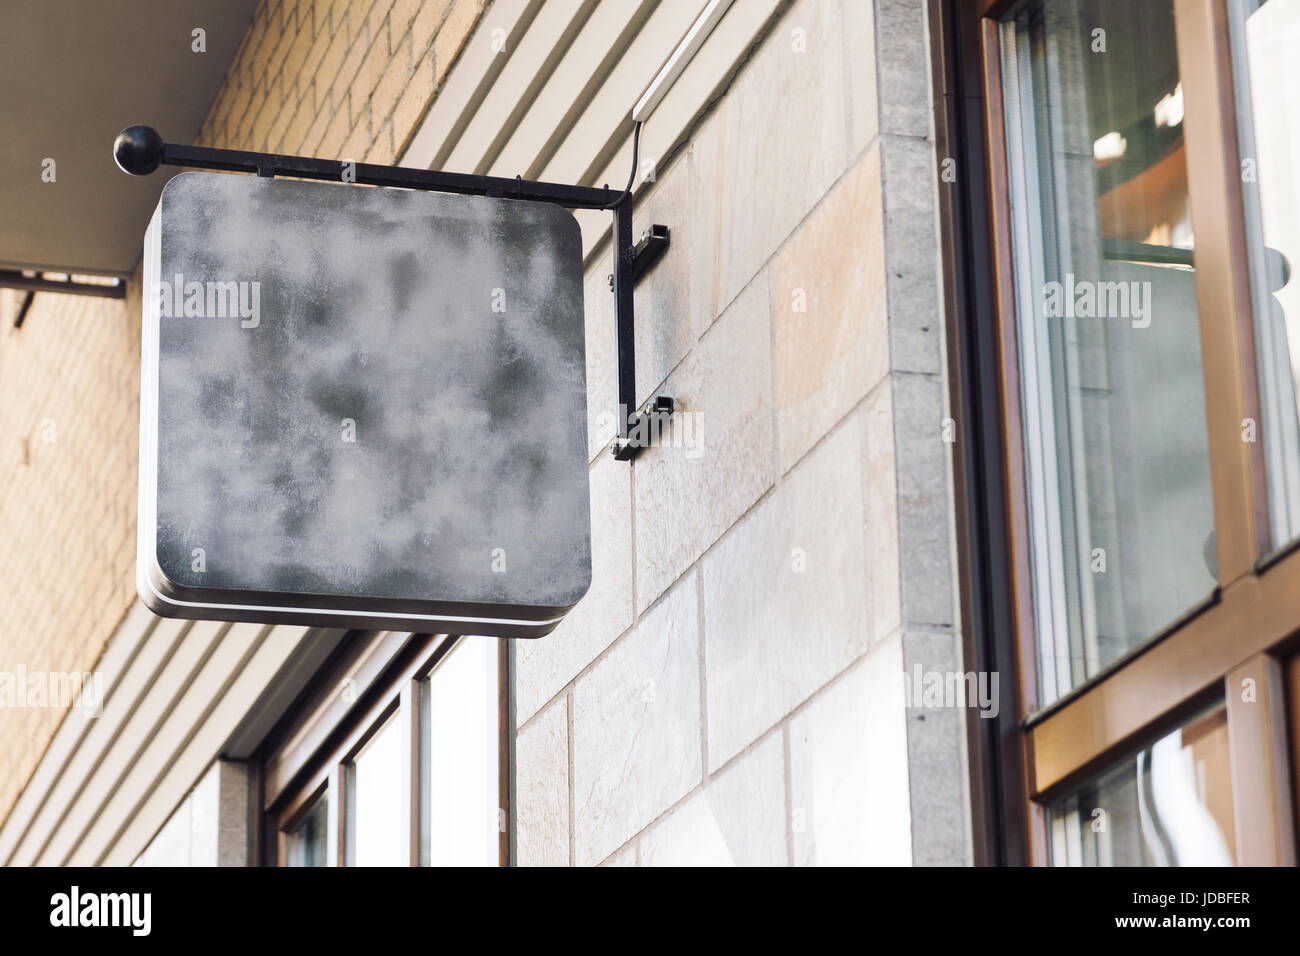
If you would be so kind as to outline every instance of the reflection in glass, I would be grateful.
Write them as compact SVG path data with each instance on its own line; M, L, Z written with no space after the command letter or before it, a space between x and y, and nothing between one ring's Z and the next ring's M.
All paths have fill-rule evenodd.
M422 861L425 865L494 866L499 865L499 838L503 817L499 810L498 641L492 638L466 637L438 664L424 687L422 786Z
M407 862L402 853L402 788L401 734L396 718L391 718L370 739L348 767L347 834L347 860L349 866L404 866Z
M1216 583L1216 557L1183 124L1184 112L1171 0L1055 0L1034 5L1003 28L1002 47L1024 447L1041 705L1046 705L1163 629L1211 593Z
M1225 866L1236 865L1226 715L1220 705L1047 808L1053 866Z
M285 834L286 865L290 867L322 867L327 865L327 840L328 794L321 794Z
M1250 253L1251 282L1261 402L1261 428L1268 484L1273 544L1279 548L1300 534L1300 390L1300 282L1294 278L1294 265L1300 261L1300 141L1296 135L1300 119L1300 4L1278 0L1229 0L1246 228Z

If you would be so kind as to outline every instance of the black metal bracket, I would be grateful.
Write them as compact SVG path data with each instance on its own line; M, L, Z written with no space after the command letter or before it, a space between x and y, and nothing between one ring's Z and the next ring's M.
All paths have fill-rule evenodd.
M612 450L616 459L630 461L653 443L676 406L671 398L655 395L642 410L636 410L633 288L637 278L648 269L668 245L668 227L654 225L635 246L632 239L632 193L601 188L467 174L166 143L151 126L129 126L117 136L113 148L115 162L126 173L139 176L150 174L161 165L250 173L263 177L286 176L302 179L424 190L552 203L573 209L613 211L615 322L618 387L618 430Z
M666 225L655 224L643 232L633 249L633 263L632 274L634 286L646 272L651 268L670 244L670 230ZM608 276L609 289L614 290L614 277L612 273Z
M639 410L636 403L635 377L633 289L637 281L664 252L670 242L668 226L654 224L634 246L631 241L631 197L619 204L628 206L622 216L618 206L615 211L616 251L613 274L608 278L616 300L617 332L618 395L620 429L612 447L613 456L620 461L630 461L656 442L676 408L673 398L655 395Z
M654 224L644 232L634 248L633 281L638 282L645 272L649 271L670 245L670 230L666 225Z
M111 281L102 284L74 280L69 273L65 279L49 279L50 270L22 270L0 269L0 288L8 288L25 291L26 294L14 327L21 327L31 303L33 295L38 292L45 292L121 299L125 297L126 284L120 277L111 277Z

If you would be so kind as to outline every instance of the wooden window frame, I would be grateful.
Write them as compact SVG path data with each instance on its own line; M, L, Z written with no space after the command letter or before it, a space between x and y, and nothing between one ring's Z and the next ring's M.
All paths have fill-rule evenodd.
M1293 693L1300 683L1300 542L1274 552L1269 536L1267 488L1262 445L1241 440L1244 419L1261 420L1226 3L1222 0L1173 0L1184 96L1190 202L1197 245L1196 277L1219 578L1211 598L1048 707L1039 706L1011 247L1008 171L1001 94L1000 24L1025 0L931 1L938 157L966 161L966 183L940 193L952 407L964 417L958 439L976 443L953 454L958 506L958 551L967 659L980 668L1013 671L1017 693L1012 717L991 728L968 716L976 862L1049 863L1045 804L1161 735L1215 696L1226 700L1238 864L1295 865L1295 811L1300 794L1289 759L1286 667ZM1243 702L1240 687L1254 681L1255 702Z
M322 793L328 793L327 866L346 866L347 774L351 761L390 719L396 719L404 756L402 838L406 866L421 866L421 765L424 742L421 738L422 689L434 670L461 640L490 640L442 635L360 632L349 635L336 655L306 689L286 720L269 737L256 755L259 833L255 837L262 866L287 866L287 832ZM498 843L498 865L514 865L514 642L497 640L498 682L498 805L507 815Z

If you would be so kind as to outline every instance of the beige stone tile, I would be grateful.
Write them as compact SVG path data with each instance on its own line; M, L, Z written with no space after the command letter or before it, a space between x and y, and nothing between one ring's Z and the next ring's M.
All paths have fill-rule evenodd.
M573 764L576 862L580 865L596 865L689 792L701 779L698 594L693 575L677 586L575 684L570 700L573 708Z
M900 638L897 634L880 644L790 721L791 813L796 865L910 865L912 857L908 762Z
M711 550L702 562L709 768L719 768L862 654L868 647L865 556L859 424L854 419L838 429L780 483L766 499Z
M568 715L567 697L557 701L518 734L516 746L517 825L518 861L521 866L564 866L569 864L569 798Z
M723 771L643 835L640 842L641 866L782 866L787 863L785 775L782 739L780 731L773 733Z
M839 5L818 0L801 0L784 16L737 79L726 97L722 184L722 237L720 245L720 305L724 310L842 173L847 163L845 77Z
M645 275L635 291L638 405L647 401L717 315L716 262L719 202L720 134L722 124L715 113L668 168L655 170L656 182L650 194L642 201L635 217L634 240L654 222L670 227L670 246L649 273Z
M879 156L874 148L850 171L780 251L773 263L773 298L777 392L781 471L790 468L888 372L889 361Z
M650 448L635 461L637 611L646 608L767 490L773 482L774 436L771 396L770 312L765 274L746 289L669 378L664 391L679 403L680 409L661 438L664 447Z
M879 112L877 77L877 60L874 4L857 0L838 0L842 27L840 35L845 46L844 55L848 78L847 94L849 127L848 136L850 159L859 155L872 143L879 131ZM919 69L928 70L928 51L923 51Z
M898 501L891 378L878 384L864 403L860 417L864 459L863 468L863 497L866 522L866 535L869 614L872 640L878 640L896 630L901 625L900 556L899 552Z

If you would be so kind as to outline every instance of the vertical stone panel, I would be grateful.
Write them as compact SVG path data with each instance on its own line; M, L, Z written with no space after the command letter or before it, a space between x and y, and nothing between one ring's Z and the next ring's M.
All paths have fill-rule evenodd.
M517 799L516 814L518 863L523 866L564 866L569 864L569 806L568 713L567 698L562 698L550 706L517 735Z
M865 554L860 470L861 450L856 421L838 429L703 560L703 579L710 768L718 768L861 655L868 647Z
M901 641L897 635L881 643L791 720L791 810L796 865L907 865L912 862L908 756L904 720Z
M684 796L701 779L698 594L693 575L667 594L608 654L576 682L573 692L573 777L576 862L581 865L597 864Z

